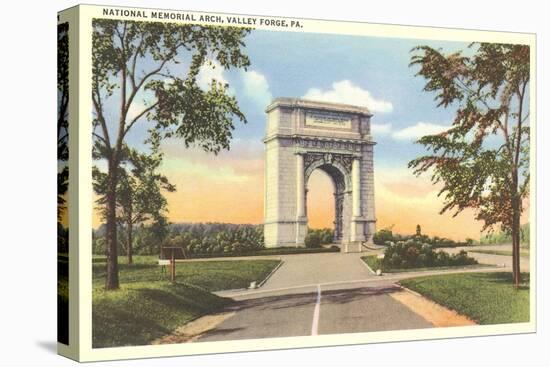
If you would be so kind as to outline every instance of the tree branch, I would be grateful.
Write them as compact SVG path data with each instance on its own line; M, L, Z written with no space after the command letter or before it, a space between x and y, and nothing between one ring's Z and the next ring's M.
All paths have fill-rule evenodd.
M94 132L91 134L100 140L107 146L107 142L103 137L98 134Z
M110 138L108 132L105 119L103 114L103 110L101 98L98 85L99 84L96 80L96 88L95 93L92 93L92 98L98 119L100 123L104 137L108 150L112 149L111 148Z
M524 101L525 91L528 81L526 80L523 84L519 95L518 120L517 137L517 141L515 149L514 164L515 169L517 170L519 165L519 155L521 148L521 138L523 133L522 130L523 116L522 118L523 112L523 105Z
M138 55L139 55L144 42L144 38L142 34L141 37L140 42L133 56L133 58L130 75L131 75L131 80L133 89L137 88L136 87L135 77L135 73Z
M127 135L126 134L137 121L144 115L148 112L155 108L158 104L158 101L146 108L133 119L127 126L123 133L123 136Z
M161 70L163 69L167 62L171 60L177 52L180 47L185 46L184 43L179 43L163 58L159 66L155 69L144 75L141 80L133 89L127 102L127 110L132 102L134 98L137 93L148 79L155 75L158 75Z

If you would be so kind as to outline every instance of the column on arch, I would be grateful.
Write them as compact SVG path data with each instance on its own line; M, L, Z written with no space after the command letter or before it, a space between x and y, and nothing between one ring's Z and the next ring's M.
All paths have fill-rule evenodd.
M350 242L359 242L364 241L364 219L362 215L361 196L361 185L362 181L361 172L361 161L360 157L354 157L352 163L351 184L352 182L352 207L351 230ZM355 250L361 250L359 248Z
M305 217L305 185L304 158L303 154L296 153L296 184L297 196L296 194L297 200L297 218Z
M306 200L305 174L304 159L304 155L301 153L297 153L296 156L296 222L296 246L303 246L305 243L305 239L307 232Z
M355 156L352 163L352 215L354 218L362 216L361 207L361 179L360 158Z

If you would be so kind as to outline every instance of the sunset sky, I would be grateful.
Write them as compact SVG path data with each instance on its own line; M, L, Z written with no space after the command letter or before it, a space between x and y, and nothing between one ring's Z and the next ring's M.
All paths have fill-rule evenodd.
M421 136L439 132L449 127L453 118L455 108L435 108L434 95L422 91L424 79L414 76L416 69L409 66L411 48L417 45L428 45L450 51L468 49L468 44L464 43L266 31L255 30L245 39L246 45L245 53L251 58L251 65L247 72L240 70L226 71L219 67L204 67L199 77L199 84L205 86L212 78L228 83L248 121L246 125L237 123L230 151L224 151L217 156L206 154L193 148L187 149L176 138L165 141L162 146L165 156L162 171L177 188L176 192L166 194L169 204L169 219L173 222L204 222L261 223L263 219L263 161L264 147L262 141L265 131L265 108L274 97L298 97L367 106L373 114L372 127L375 142L375 203L378 230L393 225L394 232L413 233L417 224L421 225L424 233L461 240L467 237L478 239L482 224L473 220L473 214L469 211L452 218L450 214L438 215L443 201L437 197L438 187L432 186L428 176L416 178L407 167L407 163L423 153L423 148L413 142ZM320 171L312 175L308 187L308 214L311 227L332 227L334 206L330 178ZM145 136L148 124L144 119L130 132L128 144L138 149ZM148 95L143 95L135 111L148 104ZM180 60L183 74L187 66L185 60ZM116 105L112 104L110 115L116 115ZM97 215L94 220L94 228L100 224Z

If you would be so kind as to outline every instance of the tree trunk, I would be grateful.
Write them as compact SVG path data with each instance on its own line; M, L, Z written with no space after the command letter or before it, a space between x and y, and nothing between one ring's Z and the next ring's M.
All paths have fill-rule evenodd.
M523 82L522 90L518 92L518 101L519 101L517 121L517 140L515 145L515 149L513 161L512 178L513 189L512 194L512 237L514 272L514 285L517 290L521 282L520 257L520 239L521 233L520 222L520 218L522 207L521 197L518 191L519 185L519 175L518 168L520 164L520 154L522 141L523 99L525 95L525 90L528 82L527 80Z
M133 233L132 212L131 208L130 207L127 222L127 256L128 264L132 264L133 262L132 256L133 254L133 245L132 243L133 239L132 237Z
M512 198L512 244L513 266L513 282L516 289L518 288L521 281L520 260L520 222L521 204L518 192L518 173L515 169L512 174L513 185Z
M513 256L513 280L516 290L521 282L520 257L520 206L517 196L514 200L512 211L513 210L512 236Z
M119 288L118 265L117 242L116 200L116 195L117 177L116 173L117 169L117 165L116 160L111 157L109 160L107 183L106 202L106 238L107 260L107 271L105 285L105 290L115 290Z

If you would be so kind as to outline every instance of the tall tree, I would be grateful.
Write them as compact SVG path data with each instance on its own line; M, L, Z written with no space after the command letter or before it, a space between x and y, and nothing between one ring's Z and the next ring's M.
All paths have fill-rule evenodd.
M433 182L443 184L440 194L444 196L444 205L440 213L455 209L455 216L467 207L475 209L477 219L484 222L484 230L500 225L503 230L511 234L513 249L513 282L517 288L521 280L519 261L520 231L520 220L523 209L523 201L529 194L529 152L530 142L529 111L530 49L524 45L478 43L470 45L471 56L466 56L461 52L447 54L427 46L414 47L410 65L421 67L416 75L426 78L425 91L434 92L438 107L457 107L456 114L451 128L440 134L421 137L418 142L427 148L428 154L409 162L409 167L413 168L416 174L429 173Z
M208 152L217 153L222 149L228 149L235 119L247 122L234 97L228 94L228 85L212 79L208 89L203 91L196 81L201 67L208 63L213 66L217 63L223 68L246 68L250 63L248 58L243 52L245 45L243 40L250 30L244 28L204 26L155 22L142 22L100 19L93 19L93 66L92 97L94 109L94 144L105 152L107 172L105 215L106 219L107 272L105 287L108 291L119 287L117 254L116 191L119 179L118 168L128 134L139 120L144 119L150 122L150 131L162 132L164 137L174 136L180 138L185 146L194 144ZM135 103L138 94L147 95L147 103L134 113L139 104ZM118 105L118 113L112 113L107 106L111 99Z
M167 201L161 191L173 192L177 189L168 181L167 177L157 172L162 162L163 154L160 150L160 136L152 132L152 137L147 141L150 145L150 152L144 154L129 148L124 150L124 156L119 165L117 192L117 221L126 231L125 247L127 256L128 264L133 264L133 230L135 225L149 221L159 222L167 210ZM107 174L93 167L94 191L100 196L97 202L100 206L104 207L106 203Z
M67 164L69 157L68 136L68 114L69 92L69 56L68 23L63 23L58 25L57 71L57 96L58 100L57 107L57 155L58 163L57 184L58 222L60 222L64 211L66 208L66 202L65 195L68 189L69 169Z

